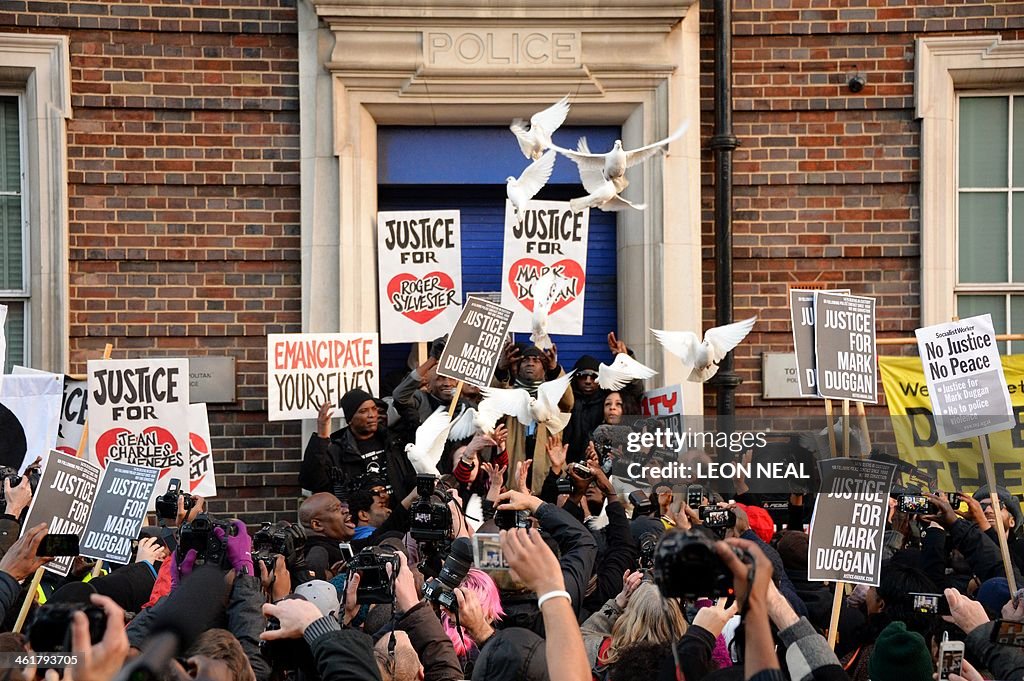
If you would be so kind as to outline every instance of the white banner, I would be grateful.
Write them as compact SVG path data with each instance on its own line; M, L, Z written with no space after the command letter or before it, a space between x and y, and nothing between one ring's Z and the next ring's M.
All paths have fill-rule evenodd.
M190 452L190 493L208 498L216 497L216 488L207 405L202 402L189 405Z
M63 391L63 377L54 373L6 375L0 386L0 411L6 410L9 414L5 420L0 414L0 421L5 422L12 419L11 426L0 429L0 451L13 452L25 446L22 458L18 461L11 458L3 462L22 471L40 455L45 460L57 439Z
M458 320L462 299L460 214L458 210L378 212L378 279L381 343L393 343L430 341L447 333Z
M87 458L105 469L108 460L159 469L161 480L173 478L189 479L189 371L188 360L183 358L150 358L126 360L91 360L87 363L89 412L88 449ZM153 501L164 485L158 484L148 508L154 508Z
M341 397L351 389L362 389L377 397L379 377L379 347L377 333L333 334L273 334L268 336L268 421L316 418L321 403L328 402L338 409Z
M71 456L77 456L87 417L87 382L83 380L75 380L66 375L56 375L49 372L21 366L13 366L12 375L41 375L56 376L63 381L63 394L58 431L55 449Z
M522 214L522 222L517 222L511 203L506 200L501 306L516 312L510 330L514 332L530 332L533 307L533 283L551 269L564 278L551 307L548 323L548 334L582 335L583 319L589 222L589 209L578 212L571 211L568 202L530 201Z

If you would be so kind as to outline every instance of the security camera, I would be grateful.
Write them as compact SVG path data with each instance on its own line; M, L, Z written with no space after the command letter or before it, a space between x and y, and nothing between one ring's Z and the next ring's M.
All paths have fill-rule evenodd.
M848 83L848 87L851 93L858 93L862 91L866 84L866 78L858 73L849 78Z

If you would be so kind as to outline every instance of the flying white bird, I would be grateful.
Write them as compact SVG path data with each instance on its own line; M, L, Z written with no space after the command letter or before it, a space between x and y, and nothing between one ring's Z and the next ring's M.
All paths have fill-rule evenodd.
M459 417L455 419L448 435L448 441L458 441L471 438L479 433L493 437L497 421L505 415L489 400L483 398L476 409L472 408L466 408Z
M632 150L623 150L621 140L616 140L611 151L601 154L596 154L578 149L574 152L554 145L550 146L577 163L582 173L584 169L601 171L603 178L614 183L616 193L620 193L630 184L625 177L626 170L667 149L668 145L683 135L688 127L689 121L682 124L672 135L660 141Z
M554 151L548 151L538 160L532 162L522 173L518 179L510 176L506 180L506 191L508 199L512 203L517 222L522 222L522 213L529 201L544 187L551 175L556 155Z
M551 136L562 124L567 116L569 109L569 96L567 95L555 104L531 116L529 129L524 128L525 122L518 118L513 120L510 129L516 136L523 154L526 158L536 160L540 159L543 152L551 147Z
M653 377L657 372L642 364L625 353L619 353L611 365L600 364L598 372L598 384L603 389L613 391L619 390L636 379L645 379Z
M405 452L417 474L424 474L439 475L436 465L441 458L448 433L453 423L450 419L446 408L441 407L423 422L417 429L415 435L415 442L408 443L405 448Z
M664 331L652 329L653 333L666 350L682 359L684 366L691 369L688 379L694 382L705 382L717 373L719 361L748 335L756 320L756 316L746 320L710 329L706 332L702 342L693 332L682 332Z
M534 283L532 288L533 298L532 331L530 339L536 347L542 350L549 350L552 346L552 342L547 332L548 317L552 306L557 297L559 280L563 279L553 270L549 270Z
M554 380L542 383L538 388L536 398L531 397L525 389L517 388L509 389L483 388L482 392L489 401L504 414L514 416L522 425L527 426L537 423L545 426L551 435L562 431L568 423L571 414L561 412L558 405L570 383L573 371Z
M607 212L617 212L632 208L639 210L645 209L645 204L635 204L620 196L615 183L605 178L601 170L580 164L578 168L582 184L589 195L570 200L570 209L575 213L595 206ZM589 153L586 138L581 138L578 143L578 150L584 153Z

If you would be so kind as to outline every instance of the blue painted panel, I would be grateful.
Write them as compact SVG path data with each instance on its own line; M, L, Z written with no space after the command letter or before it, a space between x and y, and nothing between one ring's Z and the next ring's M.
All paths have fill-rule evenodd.
M529 163L520 151L516 137L507 127L380 127L378 131L378 183L383 184L430 184L451 185L474 184L504 184L508 176L519 176ZM574 150L580 136L586 136L591 149L595 151L607 151L620 136L620 128L612 126L592 127L561 127L554 135L554 144ZM550 182L554 184L579 184L579 178L575 163L561 156L556 161Z

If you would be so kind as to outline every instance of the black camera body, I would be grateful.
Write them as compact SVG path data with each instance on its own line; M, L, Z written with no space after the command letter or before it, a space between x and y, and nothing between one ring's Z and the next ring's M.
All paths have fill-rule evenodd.
M349 565L349 580L356 572L361 576L357 594L357 599L360 604L392 603L394 598L394 583L400 568L400 561L395 551L379 546L371 546L363 549L355 555Z
M0 469L0 503L6 503L5 493L3 487L3 479L9 480L12 488L18 486L22 481L22 477L14 467L2 466ZM32 493L34 495L38 487L41 476L41 474L38 468L29 468L25 473L28 477Z
M437 576L426 581L423 587L423 593L426 600L442 606L455 613L458 609L458 602L454 590L460 586L465 579L473 565L473 554L470 542L463 537L454 541Z
M634 490L628 494L628 500L633 508L633 519L651 515L654 510L654 505L649 494L641 490Z
M195 497L181 490L181 480L177 478L170 479L167 491L162 495L157 497L155 501L155 509L158 518L173 519L177 517L177 501L179 496L184 497L184 507L186 514L194 507L196 502Z
M216 527L221 527L224 531L226 536L237 536L237 529L233 524L213 519L209 514L202 513L190 522L183 523L179 529L179 535L177 553L179 563L183 561L189 550L195 549L197 553L196 565L208 564L223 567L227 567L226 539L221 539L212 531Z
M419 496L410 506L410 535L419 542L430 541L444 541L450 538L452 531L452 514L448 502L448 496L446 492L437 490L437 478L431 475L417 475L417 488Z
M655 548L653 566L654 581L666 598L692 598L705 597L713 599L733 594L733 574L716 553L714 547L715 542L702 532L690 530L666 533ZM753 569L753 559L745 552L733 549L739 557Z
M98 606L64 602L54 602L45 604L38 609L34 620L28 631L28 637L33 650L57 653L68 653L72 651L72 636L71 629L73 613L81 610L88 619L90 636L92 645L98 644L103 638L106 628L106 615L103 609Z
M572 481L564 475L557 478L556 483L556 488L559 495L565 494L567 495L572 493Z
M253 535L252 554L254 561L260 561L266 566L268 573L272 573L277 554L283 556L289 569L301 568L304 561L304 554L302 550L306 541L306 534L304 528L298 524L293 524L282 521L276 525L266 522L262 523L261 529Z

